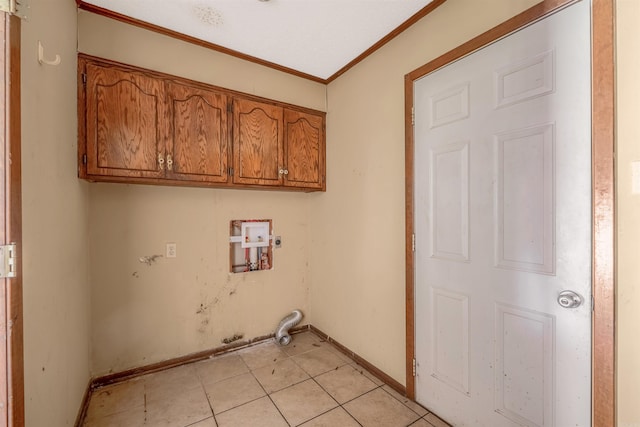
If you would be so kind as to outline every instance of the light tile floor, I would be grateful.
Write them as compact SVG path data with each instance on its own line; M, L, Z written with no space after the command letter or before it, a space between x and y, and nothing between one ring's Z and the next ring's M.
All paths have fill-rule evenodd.
M443 427L449 426L419 405L400 395L339 351L332 345L310 332L293 335L293 341L286 347L280 347L273 340L202 361L142 376L123 382L99 388L92 393L83 426L90 427L116 426L121 427L154 426L191 427L274 427L278 426L333 427L392 427L396 426Z

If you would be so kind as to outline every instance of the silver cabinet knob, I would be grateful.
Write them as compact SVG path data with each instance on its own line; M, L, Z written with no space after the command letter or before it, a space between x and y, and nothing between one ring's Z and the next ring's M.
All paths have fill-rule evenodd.
M576 308L583 304L583 297L575 292L568 290L566 290L559 293L557 300L559 305L565 308Z

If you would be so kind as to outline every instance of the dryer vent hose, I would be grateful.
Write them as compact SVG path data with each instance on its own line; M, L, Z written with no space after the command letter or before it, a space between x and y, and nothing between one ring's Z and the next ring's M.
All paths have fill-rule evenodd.
M291 341L291 337L288 332L290 328L294 327L296 325L301 321L302 317L302 312L299 310L294 310L292 313L282 319L276 331L275 336L276 340L280 346L284 346L288 345Z

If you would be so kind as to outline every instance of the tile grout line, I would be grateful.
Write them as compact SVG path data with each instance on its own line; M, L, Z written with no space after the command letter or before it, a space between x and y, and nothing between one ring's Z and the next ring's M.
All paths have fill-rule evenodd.
M251 374L266 395L261 396L238 405L232 407L220 412L218 415L223 414L227 412L238 408L268 396L269 394L260 382L255 376L252 369L248 365L240 353L237 355L249 371L242 373L217 381L213 384L222 382L231 379L236 378L242 375ZM214 410L208 394L205 387L205 393L207 397L214 420L218 426L218 421ZM199 378L199 379L204 389L205 386L201 378ZM278 409L275 403L274 406Z
M260 399L266 396L272 404L276 409L282 418L288 426L292 426L291 425L279 408L276 404L271 397L271 394L267 392L267 391L263 385L255 375L252 369L248 366L240 354L240 357L243 361L249 370L252 376L265 393L265 396L263 396L257 399L252 400L254 401ZM287 359L291 356L287 355ZM267 366L269 365L264 365ZM243 405L238 405L241 406Z
M290 427L292 426L291 424L284 415L278 406L273 400L271 397L271 394L267 393L266 397L269 399L280 415L287 425Z
M254 370L250 368L242 357L242 355L238 355L249 371L239 374L217 381L220 382L235 378L250 373L263 391L264 395L232 407L218 413L222 414L245 405L256 401L265 397L268 397L269 399L276 408L287 424L289 424L286 419L270 396L275 393L282 391L308 380L311 378L307 378L301 381L287 386L269 393L264 386L254 374ZM279 363L293 357L285 353L287 357L275 363ZM210 402L209 402L215 420L218 421L215 417L215 413ZM255 368L258 369L263 368L270 365L266 365ZM201 383L204 386L201 379L199 378ZM206 398L209 399L208 393Z
M419 419L424 417L425 416L430 414L431 412L424 408L427 412L427 414L423 415L421 415L414 410L410 407L404 402L399 399L391 393L387 391L384 387L384 385L383 385L379 387L391 397L413 412L420 417L419 418ZM410 398L409 401L411 401Z
M236 356L242 361L242 365L247 371L240 373L215 381L217 383L237 378L247 373L251 373L251 378L258 384L264 395L224 410L219 415L261 399L266 396L284 421L288 427L294 426L284 415L272 397L275 394L298 385L310 379L325 393L331 398L333 402L337 405L313 417L296 424L298 426L323 416L340 407L357 425L363 426L345 407L349 403L381 388L385 394L400 404L418 417L411 425L423 420L431 427L435 427L426 417L432 415L439 420L441 419L426 408L411 399L405 398L399 393L392 389L386 389L387 384L383 382L381 384L378 378L373 375L355 360L347 354L342 353L333 343L320 337L313 335L323 345L317 345L313 342L302 341L299 345L301 347L297 349L294 348L284 349L275 342L269 343L276 346L280 350L282 358L278 357L264 366L258 366L255 370L250 368L247 360L255 360L253 359L245 359L239 351L245 349L237 349ZM362 375L374 384L374 388L348 400L341 404L317 379L321 376L342 368L346 369L350 368ZM254 372L265 367L275 366L286 361L287 359L291 359L294 363L289 366L294 366L303 372L308 377L306 378L269 393ZM213 400L209 395L205 383L206 376L201 375L195 367L200 363L217 359L219 358L214 356L206 359L184 364L193 366L193 372L198 382L199 389L204 392L211 415L199 420L193 422L187 426L191 426L197 424L211 418L217 426L218 420L213 407ZM313 376L302 366L302 361L309 362L319 362L319 366L326 366L333 365L330 358L320 357L320 353L316 356L305 358L305 355L320 351L335 354L341 359L335 369L324 370ZM138 378L142 380L143 392L143 403L135 408L143 408L143 421L145 425L149 422L147 408L147 396L148 386L145 374ZM423 415L408 405L409 401L427 412ZM105 418L121 412L125 412L128 410L124 410L108 414L104 414L98 418ZM309 370L314 371L318 364L307 364ZM261 357L254 359L258 361L262 360L266 361L268 358L261 359L263 356L258 353ZM229 355L235 351L231 351L225 354ZM260 344L258 344L247 347L256 347ZM152 375L157 372L152 372L147 375ZM123 384L132 380L122 382ZM175 369L176 367L166 369ZM86 418L82 422L86 422ZM167 370L157 371L162 372ZM108 388L108 385L103 388Z
M321 416L339 407L343 409L358 425L362 426L362 425L343 405L357 399L378 389L380 389L404 407L414 413L418 417L412 424L424 418L419 414L403 402L384 389L384 384L378 386L375 382L376 387L349 400L341 404L321 385L316 381L316 377L331 372L333 369L325 371L313 376L300 365L296 359L297 357L323 348L318 346L318 348L305 351L295 355L287 354L290 359L301 369L326 393L336 402L338 406L324 412L314 417L304 421L303 424ZM345 366L349 366L357 371L351 363L358 363L347 355L349 361L335 368L336 369ZM274 392L274 393L282 391L308 380L304 380L290 385ZM331 342L325 340L321 340L329 345L331 349L336 349ZM428 411L425 416L429 414Z
M422 416L402 402L393 396L384 389L384 384L383 384L356 397L344 403L346 404L356 400L379 389L384 392L388 395L393 399L415 414L418 418L407 426L411 426L421 419L430 413L429 412L423 416ZM345 407L345 409L351 416L351 414ZM427 420L425 420L430 424Z
M206 388L202 379L198 374L194 366L194 372L198 380L207 400L212 417L217 427L218 423L216 418L215 415L209 395L207 392ZM204 419L202 420L196 422L204 421ZM205 419L208 419L208 417L206 418Z
M361 423L345 408L342 406L344 405L339 402L316 380L316 377L327 373L332 371L328 371L311 378L316 384L336 402L338 406L333 408L306 421L304 422L307 422L314 419L319 417L327 413L336 409L336 408L340 408L344 410L359 426L363 427Z
M298 353L300 354L293 355L284 350L283 351L293 363L305 373L309 378L303 380L299 382L290 385L279 390L277 390L272 393L266 393L288 424L291 425L281 412L271 397L271 394L277 393L300 384L309 380L312 380L322 390L338 405L311 418L306 420L296 426L301 425L319 417L339 407L343 409L341 404L317 382L314 377L302 366L297 362L296 357L316 351L323 348L320 346L320 347ZM315 375L318 376L332 371L328 370ZM353 417L349 412L345 410L349 416L353 419ZM358 421L354 419L358 425L362 426ZM345 363L346 366L349 363Z
M143 403L139 405L134 406L130 408L126 408L121 410L117 410L117 409L112 412L108 412L104 413L99 416L95 417L95 421L105 418L115 416L126 412L131 411L138 409L144 409L146 413L146 401L143 401ZM92 390L89 397L89 401L92 399L94 391L102 392L106 388L108 388L113 385L109 385ZM82 421L83 427L89 419L88 414L89 416L89 412L87 409L87 413ZM112 392L108 392L109 395ZM143 386L144 388L144 381Z
M147 399L146 386L146 382L143 381L143 390L144 408L144 412L143 410L144 416L144 424L148 423L147 422L147 413L148 415L147 408Z
M355 361L349 357L349 362L343 360L344 364L339 366L334 369L330 369L313 376L304 367L300 365L296 359L299 356L323 349L322 345L317 347L317 348L302 352L298 354L294 355L287 354L299 368L303 370L308 375L310 380L312 380L338 405L330 409L302 422L301 425L319 417L338 408L343 409L358 425L362 427L362 425L358 420L354 418L352 414L329 393L316 379L319 376L333 371L345 366L349 366L354 369L350 363ZM303 381L293 384L278 391L278 392L299 384L308 380L303 380ZM329 342L325 340L320 340L320 342L329 344L330 348L335 350L335 347ZM359 397L367 393L363 393ZM329 350L328 351L333 353L333 351ZM376 385L377 387L381 387ZM354 400L355 398L350 400Z

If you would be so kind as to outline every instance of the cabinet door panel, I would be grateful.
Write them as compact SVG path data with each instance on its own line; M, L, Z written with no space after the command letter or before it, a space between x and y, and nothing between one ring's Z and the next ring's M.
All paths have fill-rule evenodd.
M159 121L164 113L162 94L162 84L154 79L138 73L126 72L117 69L87 64L86 124L87 140L87 174L129 177L161 177L163 173L157 159L164 156L164 149Z
M282 185L282 176L278 171L283 168L283 108L268 104L241 99L234 99L233 113L234 117L233 131L234 149L234 183L264 185Z
M285 138L285 164L288 172L285 176L285 185L289 186L322 189L324 182L324 117L291 110L285 110L284 116Z
M167 98L169 105L169 113L171 118L168 122L170 127L167 154L171 157L172 165L167 168L167 177L175 179L208 182L228 182L228 148L229 144L227 106L227 96L217 92L186 86L172 82L167 85Z

